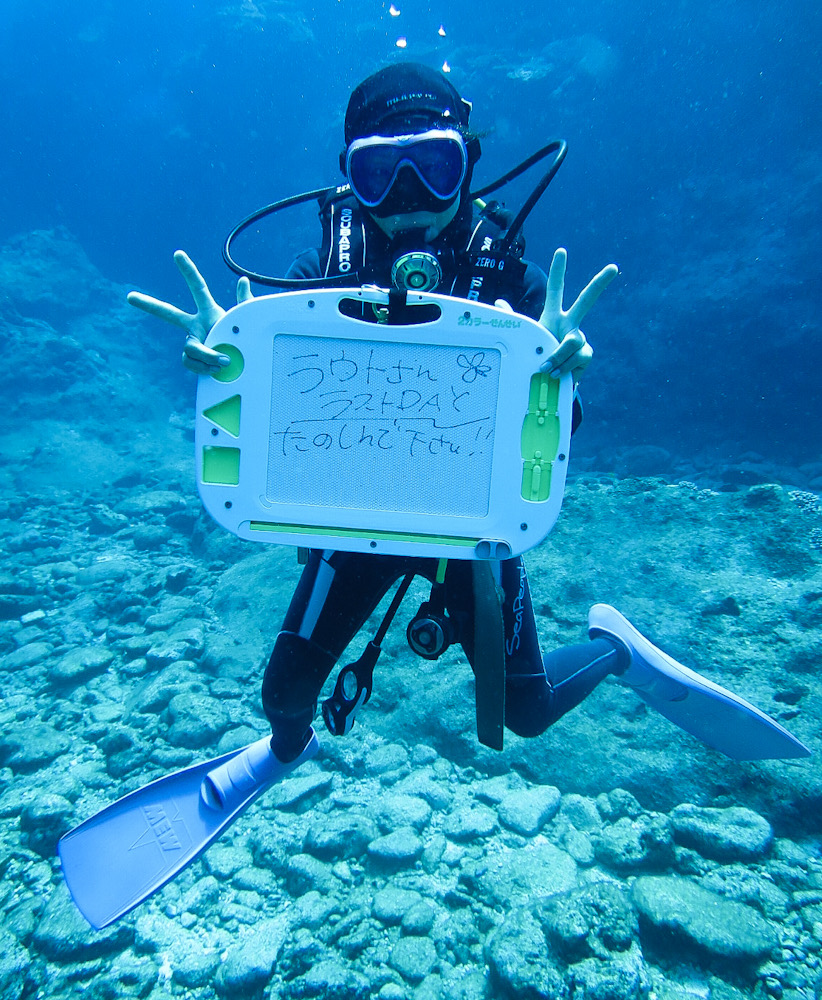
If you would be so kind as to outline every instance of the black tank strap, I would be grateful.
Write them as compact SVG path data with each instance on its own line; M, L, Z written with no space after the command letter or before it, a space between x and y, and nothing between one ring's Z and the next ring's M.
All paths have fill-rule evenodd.
M476 559L471 563L472 573L474 613L474 663L477 734L480 742L492 749L499 751L503 750L503 737L505 713L505 628L502 608L503 598L502 590L496 586L490 564Z

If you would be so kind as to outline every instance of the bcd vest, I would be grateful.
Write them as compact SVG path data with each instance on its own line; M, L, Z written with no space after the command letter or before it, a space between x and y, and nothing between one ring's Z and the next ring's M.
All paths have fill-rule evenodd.
M513 305L523 296L526 265L521 261L522 243L518 243L513 252L504 253L498 248L503 229L482 215L475 221L466 246L460 249L434 249L445 277L436 292L492 304L498 299L504 299ZM323 226L323 240L320 256L323 278L351 274L352 284L372 283L385 285L385 261L382 268L369 257L368 236L360 204L342 188L321 202L320 216Z

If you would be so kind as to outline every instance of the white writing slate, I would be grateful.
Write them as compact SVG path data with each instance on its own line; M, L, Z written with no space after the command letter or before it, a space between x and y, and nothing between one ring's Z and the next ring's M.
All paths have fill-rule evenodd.
M241 537L260 541L356 551L467 559L509 557L537 545L553 527L561 505L568 455L573 390L569 376L558 382L537 373L557 341L534 320L471 301L425 293L409 293L402 323L393 324L388 294L378 288L285 293L255 298L230 310L210 332L206 344L229 355L232 363L217 375L199 378L195 434L198 487L206 509L220 524Z

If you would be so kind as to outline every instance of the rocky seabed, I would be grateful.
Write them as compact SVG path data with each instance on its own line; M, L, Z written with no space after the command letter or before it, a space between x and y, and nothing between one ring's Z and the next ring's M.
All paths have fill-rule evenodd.
M244 644L226 628L215 598L215 581L246 548L206 524L195 503L178 490L126 483L113 490L109 504L61 493L4 500L3 556L0 568L0 730L0 995L4 998L236 997L307 998L582 1000L767 997L806 1000L822 997L822 864L818 839L778 836L770 820L739 801L714 805L682 802L660 812L642 805L641 796L617 787L586 795L537 782L516 770L494 775L446 756L417 730L379 732L366 715L344 741L323 736L321 754L260 799L207 853L153 899L104 932L93 932L74 908L62 880L54 849L61 834L113 799L169 771L245 744L267 731L257 697L264 643ZM295 572L289 556L282 601ZM271 610L272 636L282 608Z

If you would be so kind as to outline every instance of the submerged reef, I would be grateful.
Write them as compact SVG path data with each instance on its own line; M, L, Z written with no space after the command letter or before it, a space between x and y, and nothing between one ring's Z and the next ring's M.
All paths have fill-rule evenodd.
M413 589L386 640L371 699L343 740L322 733L320 754L260 799L207 853L155 897L103 933L90 930L69 899L54 852L58 836L119 796L161 775L252 741L267 732L259 697L262 669L300 572L293 549L241 542L211 524L199 505L191 468L190 418L164 365L177 365L178 345L165 338L163 365L115 361L133 320L119 306L120 290L94 273L96 313L39 310L32 291L3 306L3 321L32 377L8 383L15 399L2 446L0 562L0 998L110 997L379 998L386 1000L592 1000L766 997L809 1000L822 992L822 773L816 759L743 763L728 760L679 731L612 678L538 740L507 737L499 755L476 743L472 673L457 647L433 664L411 654L401 627L427 593ZM765 483L766 460L743 460L757 472L745 483L723 465L627 449L600 469L591 461L570 483L559 525L527 561L543 649L584 640L588 606L611 602L678 659L757 704L819 753L822 706L822 514L814 467ZM40 237L42 259L31 280L69 265ZM73 336L68 354L40 353L26 335L34 329L56 348ZM379 610L345 660L354 659L379 624Z

